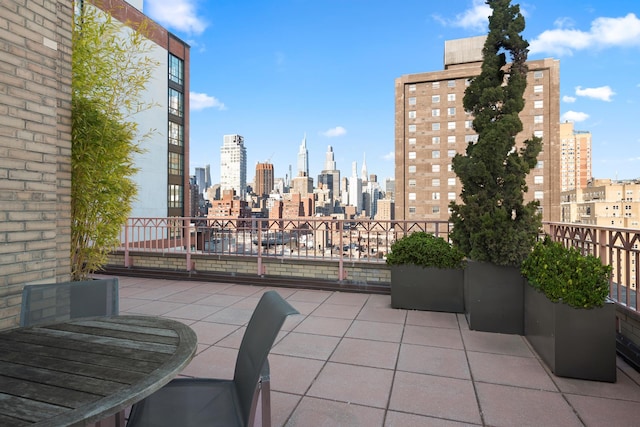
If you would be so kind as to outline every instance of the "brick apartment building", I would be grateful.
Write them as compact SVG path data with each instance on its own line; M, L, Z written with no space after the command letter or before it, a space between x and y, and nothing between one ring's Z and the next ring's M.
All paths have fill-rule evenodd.
M461 185L451 166L451 161L456 153L464 153L469 142L475 141L477 137L471 126L473 117L465 112L463 105L464 93L470 79L480 74L482 62L482 49L486 36L445 41L445 70L403 76L395 80L395 218L402 220L447 220L449 216L448 204L453 200L459 200ZM520 143L533 135L543 138L543 149L538 158L538 165L532 170L527 179L529 190L524 200L539 199L544 221L560 220L560 156L559 133L559 61L552 59L528 61L527 87L524 94L525 106L520 115L524 130L516 137L516 142Z

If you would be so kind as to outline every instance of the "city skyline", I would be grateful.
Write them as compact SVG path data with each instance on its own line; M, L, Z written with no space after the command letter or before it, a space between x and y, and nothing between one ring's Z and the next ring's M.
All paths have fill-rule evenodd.
M223 135L237 133L245 137L248 167L271 158L277 178L287 175L291 164L295 176L299 144L306 132L310 174L314 180L322 169L326 147L332 145L336 154L336 168L346 172L353 161L361 165L366 154L368 172L378 175L380 181L394 176L394 79L404 75L441 69L444 41L486 34L488 7L481 0L468 0L439 4L411 1L397 3L370 1L364 9L355 2L328 1L321 4L296 1L236 2L210 3L191 0L177 0L169 6L159 0L144 0L144 12L191 44L191 175L195 168L210 163L216 176L216 161ZM561 93L560 120L572 120L576 130L592 132L593 140L593 175L597 178L629 179L639 177L640 140L634 126L636 107L640 99L640 81L632 71L640 66L640 21L637 6L600 1L586 5L576 0L561 2L541 0L535 3L519 2L528 24L523 36L531 43L529 59L556 58L560 60ZM402 19L402 31L398 31L397 19Z

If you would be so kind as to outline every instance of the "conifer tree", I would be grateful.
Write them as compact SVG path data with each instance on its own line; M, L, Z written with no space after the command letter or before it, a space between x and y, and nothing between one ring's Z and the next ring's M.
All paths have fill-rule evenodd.
M519 115L524 106L523 94L526 87L528 43L521 35L526 23L518 5L512 5L510 0L486 0L493 12L489 19L489 31L483 49L483 61L480 75L474 78L466 90L463 103L465 109L474 115L473 128L478 135L478 142L468 144L465 155L457 154L453 160L453 169L462 183L461 204L451 203L452 240L470 259L502 265L519 266L531 249L541 225L540 216L537 212L538 203L534 201L524 204L523 196L527 189L525 178L537 162L537 156L542 147L542 139L532 136L517 150L515 137L523 128Z

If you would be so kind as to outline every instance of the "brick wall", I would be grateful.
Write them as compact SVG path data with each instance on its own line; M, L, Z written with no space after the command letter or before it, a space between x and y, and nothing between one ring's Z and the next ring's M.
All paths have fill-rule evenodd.
M70 211L69 207L71 175L70 167L71 36L72 2L68 0L5 0L0 3L0 109L0 220L0 330L18 325L22 286L27 283L51 282L69 279Z

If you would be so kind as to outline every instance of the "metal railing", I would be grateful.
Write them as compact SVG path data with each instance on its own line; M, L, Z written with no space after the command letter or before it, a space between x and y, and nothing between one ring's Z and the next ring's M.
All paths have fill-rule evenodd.
M262 263L265 258L300 259L311 262L319 260L338 263L339 281L344 279L344 262L384 263L392 245L398 238L416 231L424 231L447 239L452 226L446 221L420 221L340 220L323 218L282 219L194 218L175 218L130 218L121 234L121 244L117 251L124 252L125 267L130 267L130 252L180 253L185 255L186 271L192 271L191 256L195 254L206 256L232 256L257 258L257 275L263 272ZM637 268L640 258L640 230L611 228L578 224L544 222L544 230L552 239L600 258L604 264L611 264L613 271L610 286L610 295L612 299L634 311L638 311L636 287L640 280L640 273Z

